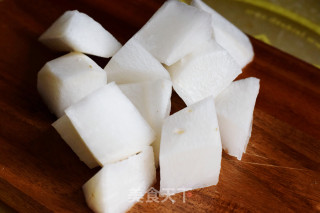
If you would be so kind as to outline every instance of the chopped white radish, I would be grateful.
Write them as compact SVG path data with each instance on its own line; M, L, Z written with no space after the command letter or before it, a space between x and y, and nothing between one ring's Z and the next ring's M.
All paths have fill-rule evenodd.
M106 84L107 80L107 76L103 69L98 66L95 62L85 55L80 53L70 53L46 63L44 67L39 71L38 76L37 87L40 94L51 111L59 117L63 115L66 108L77 102L95 90Z
M142 45L156 58L162 63L167 65L171 65L200 46L204 42L212 38L211 17L209 14L187 4L176 1L167 1L162 6L143 27L135 36Z
M60 51L76 51L107 58L113 56L117 50L121 48L121 44L107 31L98 23L86 14L78 12L77 9L73 11L67 11L52 24L49 29L44 32L39 39L43 43L49 47L55 50Z
M136 83L119 85L119 87L122 91L136 107L142 115L154 130L156 134L156 140L152 144L155 156L155 164L158 168L159 156L160 142L162 125L165 118L169 116L171 107L171 101L170 101L172 90L172 85L171 81L165 80L159 80L155 81L151 81Z
M170 79L170 76L168 72L157 59L154 58L140 43L136 41L136 39L132 38L113 56L105 68L108 75L108 81L110 82L114 81L119 84L123 84L130 83L153 80L162 79Z
M228 53L228 52L221 47L213 40L206 43L200 48L188 55L172 66L168 67L173 84L174 89L187 105L190 105L211 95L215 97L222 91L241 73L241 69L232 57Z
M77 141L67 141L69 145L84 147L84 143L101 166L107 163L112 163L127 158L127 157L140 151L146 146L150 145L154 141L155 137L154 132L135 107L125 95L121 91L115 83L110 83L97 90L70 107L66 109L65 113L80 136ZM65 131L61 131L58 127L57 131L65 140L72 138L68 136L69 132ZM84 159L84 157L79 155L80 159ZM77 150L73 146L72 150Z
M112 164L106 164L99 172L83 185L83 189L88 206L95 212L123 213L129 210L148 190L156 181L156 172L154 164L152 147L148 146L142 150L142 152L122 161Z
M192 5L207 12L211 14L212 18L212 26L216 42L229 52L229 53L237 62L242 69L249 63L253 60L254 53L253 50L252 45L248 37L240 30L230 22L210 7L200 0L193 0Z
M62 117L52 124L54 128L58 131L64 140L71 148L77 155L80 159L82 161L90 168L93 168L99 165L97 161L92 154L73 125L68 117L69 116L63 115Z
M217 115L220 128L220 132L221 136L223 149L230 155L237 157L238 160L241 160L243 154L246 150L247 145L251 136L251 133L254 108L257 96L259 92L259 79L251 77L241 80L235 81L215 99Z
M218 183L221 163L221 158L222 150L219 130L214 101L213 97L209 97L170 116L165 120L162 131L160 150L160 194L170 193L170 194L188 190L210 186Z

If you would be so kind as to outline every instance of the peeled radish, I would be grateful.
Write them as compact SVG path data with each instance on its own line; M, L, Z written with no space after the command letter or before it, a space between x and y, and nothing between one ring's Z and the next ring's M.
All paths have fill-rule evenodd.
M209 97L170 116L165 120L162 131L160 150L160 193L177 193L183 191L210 186L218 183L221 163L221 158L222 150L218 122L216 115L215 106L213 97Z
M148 190L156 181L156 172L153 159L152 147L146 146L139 154L129 157L129 158L119 162L111 164L106 164L99 172L83 185L83 189L88 206L95 212L123 213L129 210Z
M105 85L107 81L106 73L92 60L84 54L74 52L60 57L46 63L44 67L40 70L38 74L37 87L40 94L51 111L56 114L57 117L61 117L64 113L64 110L81 99L97 89Z
M162 63L167 65L171 65L183 57L197 48L212 37L211 16L207 13L179 1L167 1L162 6L143 27L134 37L141 43L143 47Z
M155 137L154 132L138 111L125 95L121 91L114 82L104 86L70 107L65 111L73 126L78 133L80 137L73 138L77 140L67 142L70 146L86 146L101 166L107 163L112 163L127 158L127 157L140 151L146 146L150 145L154 141ZM60 128L55 128L64 140L73 139L68 135L72 134ZM70 147L75 151L76 147ZM79 159L85 159L82 155ZM58 127L54 123L53 127Z
M212 25L215 41L220 45L227 50L230 55L234 58L241 68L243 68L249 63L253 60L254 53L253 50L252 45L248 37L240 30L230 22L206 4L201 0L193 0L192 5L207 12L211 14L212 18Z
M246 150L247 145L249 141L251 134L253 115L254 108L257 96L259 92L259 79L251 77L241 80L235 81L215 99L217 115L220 128L220 132L221 136L223 149L230 155L237 157L238 160L241 160L243 154Z
M80 159L82 161L90 168L93 168L99 166L98 162L93 155L75 128L70 120L67 115L63 115L62 117L52 124L53 126L59 133L64 140L69 146L77 155Z
M108 81L110 82L114 81L119 84L133 83L138 82L154 80L161 79L166 79L170 80L170 76L167 70L162 66L160 62L151 55L140 43L136 41L136 39L132 38L113 56L105 68L108 75Z
M107 31L98 23L88 16L75 10L65 12L38 40L53 49L61 51L77 51L48 62L38 73L38 90L51 111L59 117L52 125L70 147L90 169L101 165L102 169L82 186L87 205L95 212L124 213L140 200L156 181L156 168L160 166L160 196L168 195L218 184L221 166L222 148L229 154L241 159L251 135L253 112L259 89L259 79L249 78L232 82L252 59L254 55L252 46L248 37L232 24L200 0L193 0L191 6L176 0L168 0L162 6L140 30L123 46ZM172 87L188 106L170 116ZM112 57L103 71L93 60L81 53L105 57ZM150 196L158 196L157 191L150 191L154 194L148 194L148 203Z
M107 31L97 22L87 15L74 10L75 11L67 11L52 24L49 29L44 32L39 39L43 43L49 47L55 50L60 51L76 51L93 55L107 58L113 56L117 50L121 48L121 44Z
M234 59L230 56L226 50L225 50L213 40L211 40L195 51L188 55L172 66L168 67L171 77L173 83L173 87L177 93L188 106L209 96L213 96L215 97L222 91L241 73L241 69Z
M156 135L156 140L152 144L155 156L155 164L158 168L161 132L162 126L164 119L168 117L170 113L171 105L171 101L170 101L172 90L172 85L171 81L165 80L158 80L156 81L151 81L136 83L119 85L119 87L122 91L136 107L142 115L154 130Z

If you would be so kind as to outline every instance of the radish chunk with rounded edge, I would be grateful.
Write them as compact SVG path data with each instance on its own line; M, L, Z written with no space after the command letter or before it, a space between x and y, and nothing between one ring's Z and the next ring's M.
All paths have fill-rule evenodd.
M98 212L119 213L123 213L130 209L149 189L156 181L156 172L154 164L152 147L148 146L140 153L122 161L111 164L106 164L99 172L83 185L84 194L88 205L93 211Z
M64 140L71 148L77 155L80 159L82 161L90 168L93 168L99 165L97 161L92 154L86 145L83 141L79 134L72 124L69 118L65 115L52 124L53 127L59 132L61 136Z
M222 91L241 73L241 69L239 66L229 54L213 40L211 40L196 51L188 55L172 66L168 67L173 84L174 89L187 105L190 105L211 95L215 97Z
M221 158L222 150L220 136L214 101L213 97L209 97L170 116L165 120L162 131L160 150L160 194L172 193L176 193L197 188L201 188L218 184L221 162Z
M119 84L133 83L137 82L154 80L161 79L166 79L170 80L170 76L168 72L157 59L156 59L142 46L135 40L137 39L132 38L113 56L105 68L104 68L108 75L108 81L110 82L114 81Z
M134 37L156 58L162 63L167 65L171 65L200 46L204 42L212 38L211 15L199 9L177 1L167 1L162 6Z
M170 100L172 92L172 85L171 81L165 80L158 80L156 81L152 81L136 83L119 85L119 87L122 91L136 107L142 115L154 130L156 134L156 140L152 144L155 156L155 164L158 168L161 132L162 126L164 119L168 117L170 113L171 107L171 102Z
M107 79L106 73L92 60L86 55L79 53L70 53L46 63L44 67L40 70L38 74L37 87L40 94L51 111L56 114L57 117L61 117L64 113L65 109L104 85L106 85Z
M252 45L248 37L240 30L230 22L210 7L200 0L193 0L192 5L207 12L211 14L212 18L212 25L215 41L220 45L227 50L230 55L237 61L241 68L243 68L249 63L253 60L254 54Z
M237 157L238 160L241 160L243 154L246 150L247 145L249 141L251 134L253 115L254 108L257 96L259 92L259 79L251 77L245 79L232 82L230 86L225 90L215 99L217 115L220 128L220 132L221 136L223 149L230 155Z
M107 31L97 22L87 15L74 10L75 11L67 11L60 17L40 36L39 40L46 45L52 49L59 51L76 51L84 53L107 58L113 56L117 50L121 48L121 44Z
M154 132L135 107L121 91L114 82L104 86L70 107L65 111L73 126L81 137L78 141L70 141L66 142L75 146L86 146L101 166L107 163L112 163L127 158L127 157L140 151L146 146L150 145L154 141L155 137ZM62 138L68 139L68 132L57 129Z

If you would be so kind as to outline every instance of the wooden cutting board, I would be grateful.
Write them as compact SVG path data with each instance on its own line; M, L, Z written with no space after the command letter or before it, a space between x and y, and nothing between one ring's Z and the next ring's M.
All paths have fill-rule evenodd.
M34 0L0 0L0 139L0 200L21 212L89 212L80 187L99 170L91 170L86 167L63 141L50 125L55 119L43 103L36 90L36 75L45 62L63 54L55 53L40 44L37 39L50 24L66 10L77 9L88 14L99 22L124 44L151 16L162 5L163 0L139 0L135 1L125 0L118 1L90 0L69 1L57 0L40 1ZM252 136L246 153L241 162L223 153L222 166L218 185L202 189L194 190L186 194L183 202L183 193L171 197L176 201L173 205L169 199L165 202L146 202L147 197L132 208L131 212L315 212L320 211L320 70L260 42L252 39L256 56L253 62L245 68L240 78L254 76L261 79L261 87L255 109ZM172 113L185 106L175 93L172 99ZM94 58L101 66L105 66L108 60Z

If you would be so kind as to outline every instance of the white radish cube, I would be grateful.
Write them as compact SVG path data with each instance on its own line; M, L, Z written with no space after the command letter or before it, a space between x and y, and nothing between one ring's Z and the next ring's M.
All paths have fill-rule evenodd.
M154 58L140 43L136 41L136 39L132 38L113 56L105 68L108 75L108 81L110 82L114 81L119 84L133 83L136 82L147 81L161 79L170 79L170 76L168 72L157 59Z
M44 67L40 70L38 74L37 87L40 94L51 111L56 114L57 117L61 117L64 113L65 109L97 89L105 85L107 81L107 76L103 69L99 67L96 63L87 56L83 54L74 52L60 57L46 63Z
M94 176L87 182L83 186L84 193L88 206L95 212L123 213L129 210L135 203L139 201L149 189L156 181L156 172L154 164L152 147L146 147L142 152L127 159L113 164L107 164Z
M51 48L58 51L76 51L107 58L113 56L117 50L121 48L121 44L107 31L97 22L87 15L74 10L75 11L67 11L60 17L40 36L39 40L46 45Z
M170 193L171 194L193 189L205 187L218 184L221 162L222 149L219 130L214 101L213 97L209 97L170 116L165 120L162 131L160 150L160 194Z
M150 125L155 132L156 136L156 140L152 144L155 156L155 164L158 168L161 132L162 126L165 118L169 116L171 108L171 102L170 100L172 92L172 85L171 81L165 80L158 80L156 81L151 81L136 83L119 85L119 87L122 91L136 107L142 115Z
M243 154L246 150L247 145L251 136L251 133L254 108L257 96L259 92L259 79L252 77L241 80L235 81L215 99L217 113L223 149L230 155L237 157L238 160L241 160Z
M221 92L241 73L241 69L232 57L228 53L228 52L221 47L213 40L212 40L200 48L192 53L188 55L172 66L168 67L173 84L174 89L187 105L190 105L211 95L215 97Z
M92 154L89 149L83 141L81 137L73 125L67 115L62 116L62 117L52 124L55 129L57 130L64 140L77 155L80 159L82 161L90 168L93 168L99 166L98 162Z
M79 140L66 142L70 145L83 147L85 145L90 151L101 166L107 163L112 163L126 158L140 151L146 146L150 145L154 141L155 137L154 132L138 111L125 95L121 91L115 83L111 83L104 86L70 107L65 111L73 126L80 136ZM57 130L63 139L69 139L68 132L62 131L58 128ZM79 156L81 160L84 157ZM72 149L75 150L74 146Z
M183 57L197 48L203 43L212 38L211 17L209 14L187 4L176 1L166 1L163 5L152 17L135 36L144 47L156 58L162 63L167 65L171 65Z
M237 62L242 69L249 63L253 60L254 54L252 45L248 37L240 30L230 22L206 4L201 0L193 0L192 5L207 12L211 14L212 18L212 26L216 42L229 52L229 53Z

